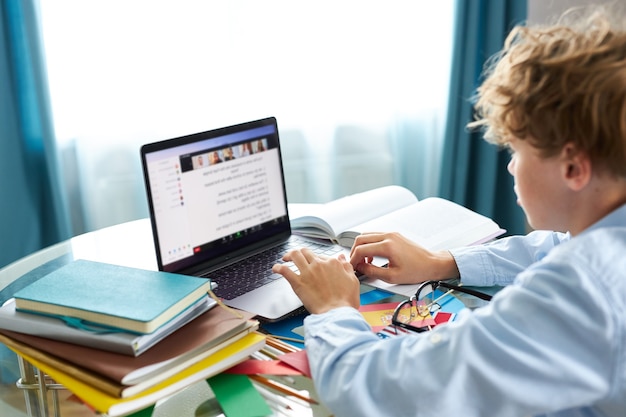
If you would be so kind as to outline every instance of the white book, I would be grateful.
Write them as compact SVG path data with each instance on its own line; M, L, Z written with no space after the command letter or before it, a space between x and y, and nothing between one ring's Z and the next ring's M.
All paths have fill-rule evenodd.
M97 332L97 326L92 326L88 329L71 327L63 320L55 317L16 311L14 298L9 300L0 308L0 329L8 330L30 335L77 344L131 356L138 356L167 336L184 325L216 305L216 301L207 296L202 298L180 314L150 334L139 334L128 332L113 332L108 328L103 328Z
M478 244L488 241L502 235L505 231L491 219L456 203L442 198L432 197L419 200L410 190L396 185L382 187L351 195L323 204L293 204L289 206L292 229L294 233L317 238L327 239L346 247L351 247L357 235L366 232L399 232L404 236L430 250L441 250ZM406 295L413 295L416 286L392 286L380 281L364 281L375 286ZM387 260L377 260L376 264L382 264Z

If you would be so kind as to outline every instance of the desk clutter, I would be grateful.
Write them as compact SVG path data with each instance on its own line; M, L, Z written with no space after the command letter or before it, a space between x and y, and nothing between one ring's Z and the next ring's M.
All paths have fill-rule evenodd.
M43 251L35 268L17 274L10 284L0 290L0 342L18 354L21 367L18 387L25 389L27 406L34 404L43 415L48 415L47 384L51 382L54 406L56 388L67 389L73 399L98 415L148 417L158 413L159 405L166 408L193 386L209 391L210 414L237 417L274 415L326 417L331 413L317 400L305 350L303 324L306 313L299 310L278 320L256 320L253 314L227 307L212 294L211 280L166 272L137 269L99 262L76 260L70 251L61 254ZM492 239L505 232L490 219L441 199L419 200L409 191L400 187L383 187L323 205L290 205L290 223L295 234L333 240L349 247L361 228L376 230L403 230L414 240L433 250L473 244ZM402 308L420 285L394 285L365 277L361 282L361 312L380 339L405 336L409 333L453 321L464 305L455 296L437 295L441 309L413 320L414 312ZM130 239L133 235L120 228L120 235L107 231L101 240L92 241L93 235L84 235L84 246L93 250L86 255L94 259L118 259L121 239ZM355 206L369 217L353 216ZM147 242L140 241L130 246L143 248ZM143 229L137 236L147 236L151 230ZM30 390L38 391L35 400ZM379 202L395 202L393 206Z
M250 313L231 309L205 294L211 289L209 280L191 277L180 287L172 289L171 273L147 271L81 260L71 262L40 278L16 293L16 298L8 301L0 308L0 341L24 359L70 391L73 399L87 406L96 413L112 416L150 416L153 404L205 379L226 416L267 415L301 415L305 409L322 408L308 391L294 388L296 378L311 378L305 351L258 331L259 324ZM130 331L125 321L123 328L115 326L118 314L126 318L134 314L134 309L125 307L146 304L146 300L164 300L142 310L153 310L141 320L153 322L150 333ZM105 316L89 314L103 311L104 297L116 298L119 308L108 310ZM111 286L97 281L97 277L115 282L127 290L106 294ZM85 303L80 297L65 297L70 284L92 302ZM72 307L52 312L46 302L56 306L61 298ZM37 294L39 305L27 304L28 309L20 308L19 300L32 299ZM45 288L52 280L57 287L52 292ZM144 283L133 286L128 281L136 279ZM166 313L167 320L153 320ZM175 312L164 313L172 306Z
M221 411L225 416L290 415L330 416L328 410L316 399L303 340L303 321L307 314L299 314L277 322L258 322L250 313L226 307L218 300L206 295L210 288L203 279L185 277L193 280L184 284L185 290L171 291L167 296L168 301L151 313L149 320L176 304L177 312L153 329L153 333L142 333L114 327L110 316L101 321L81 312L74 317L71 310L57 311L56 315L43 308L38 312L32 309L22 310L15 298L8 300L0 309L0 341L27 361L72 393L71 399L85 405L96 413L117 416L150 417L155 405L194 384L206 381ZM91 279L76 279L82 273L104 276L111 274L148 280L123 296L113 294L121 308L109 310L110 315L132 315L123 306L143 303L165 288L155 283L172 277L157 277L163 272L145 271L86 261L72 261L45 274L17 291L15 295L32 294L34 288L48 300L62 298L58 294L53 297L41 289L46 280L54 279L59 287L66 285L81 286L95 304L93 309L103 309L95 300L101 299L107 291L106 286ZM380 339L406 335L408 331L392 326L391 317L398 303L406 300L405 295L362 284L360 311ZM446 293L436 293L442 311L421 318L412 325L431 328L452 320L466 306L456 296ZM74 277L59 284L59 277ZM203 281L200 286L194 280Z

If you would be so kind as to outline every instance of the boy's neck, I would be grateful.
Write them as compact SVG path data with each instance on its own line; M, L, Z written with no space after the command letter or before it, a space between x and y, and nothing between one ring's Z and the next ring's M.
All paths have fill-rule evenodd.
M594 178L583 191L578 194L576 207L572 207L572 223L569 230L572 236L575 236L620 207L626 204L626 178L616 178L603 176Z

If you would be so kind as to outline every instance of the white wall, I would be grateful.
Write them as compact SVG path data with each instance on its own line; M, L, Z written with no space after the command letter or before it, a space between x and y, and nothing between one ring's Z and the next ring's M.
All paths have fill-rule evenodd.
M613 1L601 0L528 0L528 19L529 23L549 23L565 11L570 8L584 5L595 4L620 3L626 3L626 0L617 0Z

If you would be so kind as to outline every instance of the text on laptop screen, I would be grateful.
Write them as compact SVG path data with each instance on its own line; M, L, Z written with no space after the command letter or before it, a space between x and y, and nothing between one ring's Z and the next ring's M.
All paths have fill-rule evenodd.
M217 137L214 132L206 132L207 139L201 133L164 142L182 142L174 146L145 153L144 168L149 179L149 197L158 235L158 246L160 261L164 270L176 271L206 258L214 257L240 246L244 246L276 232L276 228L289 228L276 125L268 125L241 131L227 132Z

